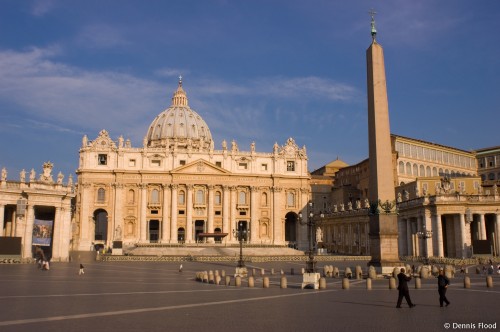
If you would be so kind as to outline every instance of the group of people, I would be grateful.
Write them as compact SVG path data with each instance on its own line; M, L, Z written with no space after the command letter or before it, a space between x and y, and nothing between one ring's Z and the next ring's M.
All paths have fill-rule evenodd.
M49 270L50 268L49 260L47 259L45 254L41 248L40 247L36 247L35 253L36 261L38 265L38 268L43 271Z
M408 283L412 278L412 277L405 274L405 269L401 268L400 272L397 276L398 280L398 299L397 303L396 308L401 308L402 300L404 298L411 309L416 306L411 300L409 292ZM446 292L448 287L450 283L449 278L445 276L444 269L440 268L437 280L438 284L439 302L441 307L450 305L450 301L446 297Z

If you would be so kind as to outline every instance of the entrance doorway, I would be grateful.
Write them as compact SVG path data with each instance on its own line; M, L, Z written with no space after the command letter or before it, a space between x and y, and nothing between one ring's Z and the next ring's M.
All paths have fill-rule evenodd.
M295 212L290 212L286 214L285 219L285 240L288 244L288 246L292 248L296 248L297 246L297 226L298 216Z
M158 243L159 239L159 220L150 220L149 223L149 239L150 243Z
M33 227L32 240L32 250L34 255L43 252L43 256L47 259L50 260L52 256L53 234L55 215L55 207L39 206L35 206L35 218Z
M184 243L185 241L185 229L181 227L182 228L178 228L178 243Z
M201 220L196 220L195 223L195 238L197 243L201 243L205 240L203 238L199 237L199 234L205 232L205 221Z

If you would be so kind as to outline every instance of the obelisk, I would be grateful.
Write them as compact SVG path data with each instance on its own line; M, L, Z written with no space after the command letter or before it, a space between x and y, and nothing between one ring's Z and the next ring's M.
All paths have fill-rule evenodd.
M372 18L371 25L372 43L366 52L367 66L368 121L369 138L369 187L368 198L370 202L370 251L372 259L368 264L374 266L379 273L390 273L395 266L400 266L398 248L398 233L395 194L394 169L390 135L389 112L383 50L381 45L377 43L374 16L375 12L370 12Z

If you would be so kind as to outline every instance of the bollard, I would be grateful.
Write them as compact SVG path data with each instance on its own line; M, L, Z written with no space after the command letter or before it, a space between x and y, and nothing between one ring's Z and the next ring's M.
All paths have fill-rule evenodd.
M281 276L282 275L284 275L284 272L282 268L280 271Z
M294 275L294 268L291 268L291 275Z
M350 267L346 267L344 273L344 277L351 279L352 277L352 271Z
M256 274L256 270L254 267L252 270L252 276L255 276Z
M267 276L263 278L263 288L269 288L269 276L268 278Z
M248 279L248 287L254 287L254 277L252 276L251 275Z
M480 268L478 267L476 267L476 274L480 274L481 272Z
M415 279L415 289L420 289L421 287L421 278L417 277Z
M465 276L464 279L464 288L469 288L471 287L470 278L469 276Z
M287 287L287 280L286 276L282 276L280 282L280 288L282 289L286 289Z
M213 271L209 271L208 278L208 283L213 284L214 282L214 275Z
M305 268L301 268L301 274L303 275L305 272Z
M204 283L208 283L208 273L209 272L205 271L203 273L203 281Z
M219 276L219 270L215 270L214 273L215 276Z
M389 289L396 289L396 279L393 277L392 276L389 280Z
M422 266L422 268L420 270L420 278L425 279L427 279L429 275L429 270L427 266Z
M224 278L226 277L226 274L225 270L222 270L221 273L221 277Z
M263 276L265 275L265 269L262 268L260 272L262 277Z
M235 279L235 285L236 287L240 287L241 285L241 278L240 276L236 276Z
M360 267L359 265L355 267L356 280L357 279L362 279L362 272L361 265Z
M216 285L220 285L221 280L221 276L220 275L216 275L215 278L215 283Z
M271 270L271 275L274 275L275 272L273 267Z
M343 278L342 281L342 289L348 290L350 285L349 284L349 279L347 278Z
M487 288L492 288L493 286L493 281L492 276L487 276L486 279L486 284Z
M368 270L368 277L371 279L375 279L377 278L377 274L376 270L374 266L370 266Z
M230 285L231 281L231 276L227 275L225 277L225 285L228 286Z
M326 279L325 277L321 277L319 281L319 289L326 289Z
M371 278L367 278L366 281L366 288L367 290L371 290L372 288L372 280Z
M332 275L333 277L338 278L340 276L338 267L333 267L333 275Z

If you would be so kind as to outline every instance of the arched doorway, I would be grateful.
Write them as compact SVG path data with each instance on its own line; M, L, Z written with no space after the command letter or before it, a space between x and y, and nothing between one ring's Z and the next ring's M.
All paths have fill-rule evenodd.
M99 209L94 212L95 227L94 232L94 240L97 241L104 243L107 241L108 229L108 214L105 210Z
M219 237L215 236L214 239L216 243L221 243L222 241L222 237ZM220 233L222 232L220 228L215 228L214 231L214 233Z
M296 248L297 246L297 228L298 216L295 212L290 212L286 214L285 219L285 240L288 244L289 247Z
M237 222L237 230L242 232L242 240L246 242L249 241L248 226L248 222L244 220L241 220Z
M182 228L178 228L178 243L184 243L185 241L185 229L181 227Z
M46 259L50 260L52 256L52 252L54 233L55 208L47 206L36 206L34 211L35 217L33 226L32 241L32 248L35 256L40 255L43 251L43 255Z

